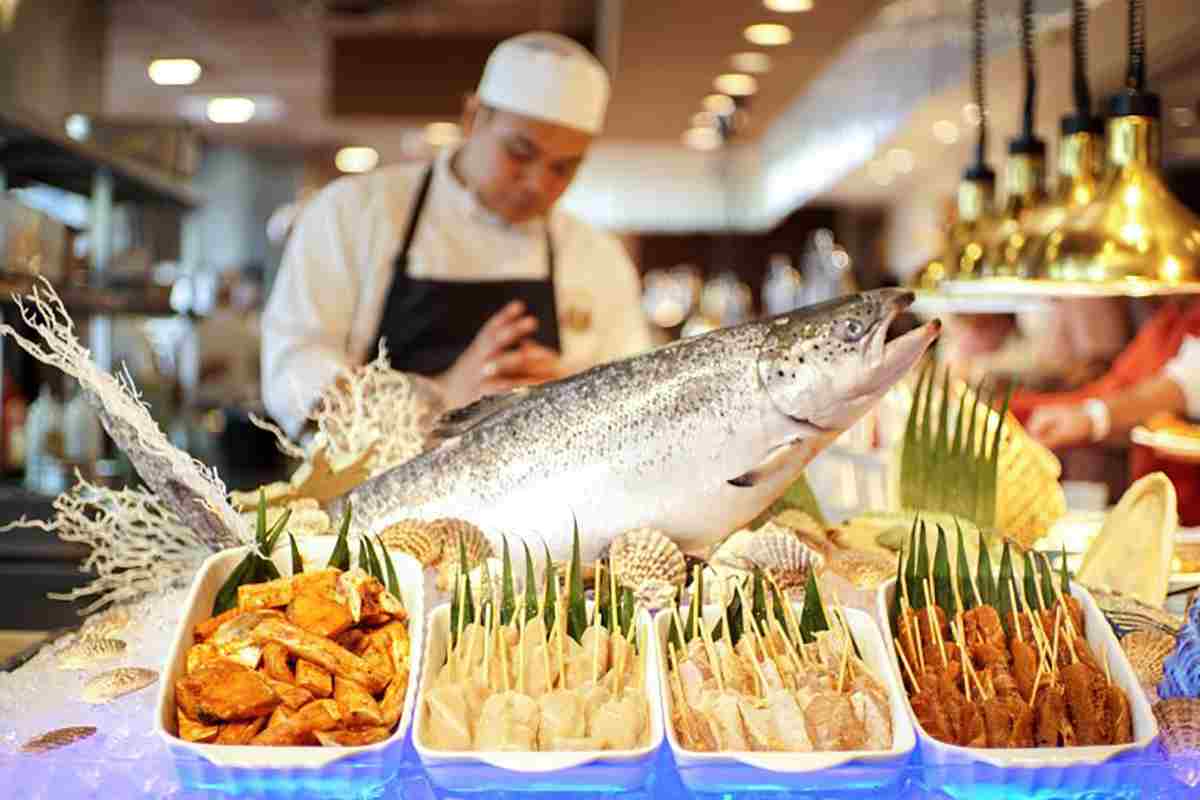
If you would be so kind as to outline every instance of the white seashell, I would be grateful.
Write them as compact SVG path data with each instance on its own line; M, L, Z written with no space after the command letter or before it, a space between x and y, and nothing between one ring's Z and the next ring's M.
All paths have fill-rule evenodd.
M128 607L121 606L111 608L87 618L80 629L80 636L88 638L113 638L128 626L131 616Z
M1144 687L1155 687L1163 678L1165 660L1175 649L1175 637L1161 632L1147 630L1130 633L1119 641L1136 673L1140 684Z
M381 537L387 549L400 551L412 556L425 567L435 566L442 557L445 538L441 533L441 526L436 523L419 520L403 520L385 529Z
M445 518L432 521L433 535L440 537L443 544L436 585L439 591L446 592L451 590L457 582L460 563L459 541L463 545L469 570L494 557L495 553L489 541L480 529L472 524L463 520Z
M151 685L158 679L158 672L152 669L121 667L100 674L92 678L84 685L82 696L84 701L95 704L108 702Z
M21 752L26 753L42 753L60 748L90 737L97 732L97 728L93 726L75 726L56 729L29 740L22 745Z
M58 653L58 665L60 669L86 669L95 664L115 658L123 654L126 649L126 643L122 640L107 638L81 638Z
M611 544L609 554L617 582L621 585L630 588L639 599L645 598L647 607L658 608L671 601L675 593L675 588L684 585L687 575L686 561L680 548L663 533L648 527L629 531L617 537Z
M1200 699L1175 698L1161 701L1153 705L1153 712L1159 724L1162 745L1168 756L1167 762L1178 779L1192 787L1200 784Z
M823 564L823 558L790 531L772 523L768 523L757 531L744 536L740 532L729 539L712 557L713 565L748 575L756 565L779 586L781 592L802 589L811 570Z

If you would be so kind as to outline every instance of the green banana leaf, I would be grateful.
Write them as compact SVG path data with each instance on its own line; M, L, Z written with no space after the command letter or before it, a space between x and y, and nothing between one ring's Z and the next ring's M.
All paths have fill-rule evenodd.
M298 575L303 573L303 561L294 536L289 533L290 549L293 575Z
M329 567L345 571L350 570L350 554L348 534L351 522L351 505L348 501L341 523L337 539L328 563Z
M1024 556L1024 581L1023 579L1025 605L1032 610L1041 610L1041 605L1037 581L1037 577L1033 559L1029 551L1025 551Z
M502 564L502 595L500 611L500 625L509 625L516 612L514 580L507 537L503 541Z
M1010 593L1010 587L1015 588L1015 582L1011 551L1011 545L1010 541L1005 541L1002 555L997 588L997 597L994 606L999 614L1005 629L1011 636L1012 632L1009 628L1009 615L1017 610L1013 606L1012 600L1014 595Z
M579 643L587 626L586 604L583 586L578 527L576 523L574 527L572 556L569 569L567 604L567 631L569 636Z
M388 592L398 599L401 599L401 595L398 577L392 558L381 537L377 537L377 541L385 568L387 578L386 585Z
M953 588L947 542L944 529L938 524L938 537L933 567L933 580L936 605L946 613L948 619L953 618L957 610Z
M537 594L535 584L535 576L534 567L527 542L522 541L524 549L526 570L525 575L525 606L524 614L526 623L537 616Z
M996 578L994 573L989 550L984 535L980 531L979 538L979 550L976 576L980 597L980 604L997 608L997 599Z
M956 566L960 598L964 607L964 611L973 609L980 604L980 599L976 594L971 577L970 569L967 559L963 532L956 519L957 537L957 557Z

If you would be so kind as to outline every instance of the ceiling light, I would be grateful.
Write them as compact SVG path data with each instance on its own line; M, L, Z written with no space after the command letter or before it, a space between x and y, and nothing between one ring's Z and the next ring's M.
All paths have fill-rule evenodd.
M744 31L745 38L753 44L760 46L775 46L786 45L792 41L792 31L785 25L774 23L759 23L747 27Z
M887 153L888 164L896 173L905 174L911 173L915 166L915 159L911 151L903 148L893 148Z
M714 88L724 94L734 96L746 96L753 95L757 90L757 80L752 76L740 73L727 73L718 76L714 81Z
M89 137L91 129L91 125L89 117L83 114L75 113L68 116L65 121L65 130L68 136L77 141L84 141Z
M373 148L362 146L350 146L339 149L335 157L335 165L341 172L350 173L362 173L370 171L377 166L379 159L378 152Z
M733 68L739 72L754 74L762 74L768 72L771 67L771 60L768 54L750 51L736 53L731 56L730 61Z
M705 110L718 115L724 115L733 113L736 107L733 99L727 95L723 94L710 94L703 99L702 104Z
M462 138L461 128L458 124L450 122L434 122L425 127L425 140L434 147L441 147L452 146L460 142Z
M973 102L965 103L962 109L963 120L971 127L977 127L981 124L982 116L979 105Z
M943 119L934 123L932 130L934 137L943 144L951 145L956 143L959 139L959 127L952 121Z
M682 137L683 143L690 148L705 151L718 149L722 143L720 134L714 129L710 127L695 127L686 131Z
M1176 127L1185 128L1193 126L1197 121L1197 115L1196 110L1191 107L1185 106L1177 106L1170 110L1171 121Z
M206 109L207 117L211 122L221 124L237 124L247 122L255 116L255 102L247 97L214 97L208 101Z
M190 85L196 82L202 73L202 69L199 63L191 59L158 59L151 62L148 67L148 75L155 84L169 86Z
M765 7L769 10L781 13L797 13L810 11L813 7L813 0L764 0Z

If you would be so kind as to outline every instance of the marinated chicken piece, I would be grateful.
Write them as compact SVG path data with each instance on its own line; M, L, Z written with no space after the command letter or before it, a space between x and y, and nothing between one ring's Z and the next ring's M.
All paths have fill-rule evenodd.
M939 640L943 642L950 642L953 638L949 633L946 615L940 607L933 605L916 611L915 616L922 644L925 650L927 663L929 658L930 648L937 649ZM931 624L930 609L933 613L933 620Z
M315 737L322 746L335 746L352 747L369 745L384 741L389 737L391 732L388 727L377 726L347 730L337 730L326 732L316 732Z
M1035 743L1040 747L1074 746L1075 742L1074 730L1068 718L1064 691L1061 685L1056 685L1039 688L1036 706Z
M186 672L189 674L193 673L201 664L222 658L220 651L214 644L203 642L194 645L188 650L186 658Z
M743 696L739 697L739 709L751 749L757 751L771 751L779 748L773 727L772 715L766 702L757 698Z
M390 679L394 673L394 665L392 654L373 643L369 643L358 654L368 665L373 672L383 677Z
M1029 642L1034 641L1033 623L1029 614L1023 612L1019 613L1009 612L1006 619L1009 631L1013 632L1010 640L1021 640L1025 642ZM1015 636L1019 625L1020 637Z
M248 745L264 729L267 719L266 715L252 720L223 723L220 727L220 731L213 743L220 745Z
M377 693L385 689L389 679L373 671L365 661L330 641L288 622L271 619L260 623L253 631L254 639L263 644L274 642L281 644L294 656L310 661L337 676L347 678L360 685L371 693Z
M612 696L611 691L601 684L590 684L575 690L582 699L589 737L593 736L592 729L592 723L600 707L609 701Z
M266 728L270 728L285 723L290 720L292 713L283 705L279 705L274 711L268 720Z
M563 749L558 745L563 739L574 740L583 739L587 732L587 722L583 698L579 693L560 689L540 696L537 700L540 711L540 725L538 735L538 749L545 751Z
M262 660L263 670L267 676L274 680L290 684L296 683L296 678L288 664L288 651L281 645L270 643L262 647Z
M243 613L241 609L235 607L215 616L196 624L193 631L194 639L197 643L205 641L210 638L217 629L226 622Z
M474 749L485 751L533 751L537 749L538 733L540 725L540 708L532 698L514 691L507 691L491 695L484 704L480 714Z
M177 709L177 721L179 736L184 741L206 743L214 741L220 732L220 724L208 725L199 722L186 715L181 709Z
M712 692L707 695L702 710L712 720L714 737L717 741L717 749L721 751L749 751L750 746L739 706L739 697L735 692L727 691L723 692Z
M1109 725L1110 733L1107 739L1110 744L1125 744L1133 741L1131 710L1129 701L1122 689L1115 684L1108 684L1106 688L1107 702L1107 708L1106 719Z
M1011 642L1012 664L1012 673L1016 683L1017 690L1022 698L1031 699L1035 681L1038 673L1038 651L1026 641L1020 641L1014 638Z
M866 735L866 740L862 749L871 750L886 750L891 748L892 740L892 732L890 708L886 698L870 691L856 691L850 695L850 700L855 716L862 722Z
M243 584L237 588L238 608L246 611L267 608L277 608L287 606L293 598L293 584L291 576L256 584Z
M1064 613L1069 613L1072 622L1074 627L1074 633L1082 637L1086 637L1085 616L1080 601L1070 595L1063 595L1059 601L1059 605L1065 605L1065 609Z
M332 698L313 701L298 711L292 714L281 724L268 727L256 736L251 743L255 745L278 746L296 746L316 743L315 732L334 730L344 726L344 722L337 704Z
M472 718L467 711L465 686L461 684L453 684L435 687L427 692L423 701L427 704L428 715L424 737L428 747L435 750L452 751L466 751L472 748L473 741Z
M314 699L312 693L305 689L281 681L277 681L268 677L268 681L273 689L282 701L283 706L293 711L298 710Z
M983 716L977 703L964 703L956 709L957 718L954 722L955 736L955 743L961 746L977 748L983 748L987 746L987 740Z
M816 751L839 751L863 749L867 736L865 726L855 715L852 704L846 696L833 693L826 693L815 696L804 711L809 735Z
M948 742L954 741L953 728L953 722L947 717L946 712L937 696L937 692L926 690L917 693L911 696L910 703L921 727L928 735L939 741Z
M1110 733L1106 725L1108 698L1104 676L1083 662L1078 662L1062 668L1059 672L1064 685L1068 712L1080 746L1107 744Z
M193 674L176 681L176 702L188 717L204 723L238 721L268 716L281 701L265 677L227 658L201 664Z
M686 659L694 664L702 673L706 681L714 677L707 650L698 635L686 644Z
M600 741L605 748L613 750L628 750L637 748L644 743L648 724L648 707L645 695L635 690L626 690L619 696L614 697L600 706L589 723L589 736Z
M359 627L352 627L334 636L330 637L335 643L352 653L358 654L365 646L367 638L367 633Z
M382 715L382 724L390 729L395 727L402 715L408 684L408 673L406 672L395 676L389 685L379 703L379 707Z
M767 702L776 739L783 750L798 752L812 752L813 744L809 737L804 715L792 694L784 689L775 689L767 693Z
M999 664L995 664L986 671L995 696L1002 697L1009 695L1013 695L1019 698L1021 697L1015 677L1007 666Z
M310 590L298 591L287 607L286 615L289 622L305 631L320 637L332 638L350 629L355 623L349 608L333 594L316 588Z
M700 668L695 661L690 658L678 663L678 673L685 699L689 706L695 709L700 707L702 700L705 678Z
M1034 733L1035 711L1032 707L1019 698L1009 696L1005 701L1009 706L1013 720L1013 727L1009 735L1008 748L1030 748L1034 746Z
M751 670L732 649L724 638L723 639L715 643L717 655L726 688L730 690L744 694L753 694L755 687L755 679Z
M299 658L296 663L295 676L296 685L307 690L317 698L326 698L332 696L332 675L326 670L309 661Z
M991 698L983 702L982 709L986 733L987 747L992 748L1003 748L1008 746L1009 736L1015 723L1010 706L999 698Z
M341 676L335 676L333 698L337 702L349 728L380 726L383 721L382 711L370 693L361 686Z

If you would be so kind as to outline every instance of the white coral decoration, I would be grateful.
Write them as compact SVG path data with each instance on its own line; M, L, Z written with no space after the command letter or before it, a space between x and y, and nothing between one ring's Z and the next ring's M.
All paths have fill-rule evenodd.
M201 563L211 552L208 543L192 528L181 521L162 499L140 488L118 490L97 486L77 476L77 484L54 500L55 517L50 521L22 519L0 528L4 531L20 528L38 528L56 535L64 541L81 543L90 547L90 553L81 566L82 572L95 572L96 578L86 585L64 594L49 594L52 599L68 600L95 598L81 613L88 614L105 606L130 600L189 581Z
M96 410L106 431L130 459L140 476L154 491L156 498L193 532L197 540L213 551L242 544L252 538L251 531L244 530L238 515L226 499L226 489L216 472L172 445L154 421L127 372L123 372L119 378L99 368L75 336L73 322L52 286L43 279L26 298L13 297L23 319L42 341L38 342L27 339L7 324L0 325L0 335L10 335L26 352L46 364L58 368L78 381Z
M326 456L332 464L350 464L374 447L366 463L370 477L375 476L419 454L424 448L432 420L441 411L440 396L417 377L391 368L385 346L381 341L378 356L371 362L345 370L323 392L310 416L318 429L312 447L326 447ZM254 418L255 424L275 434L281 451L292 457L306 459L305 451L269 422Z

